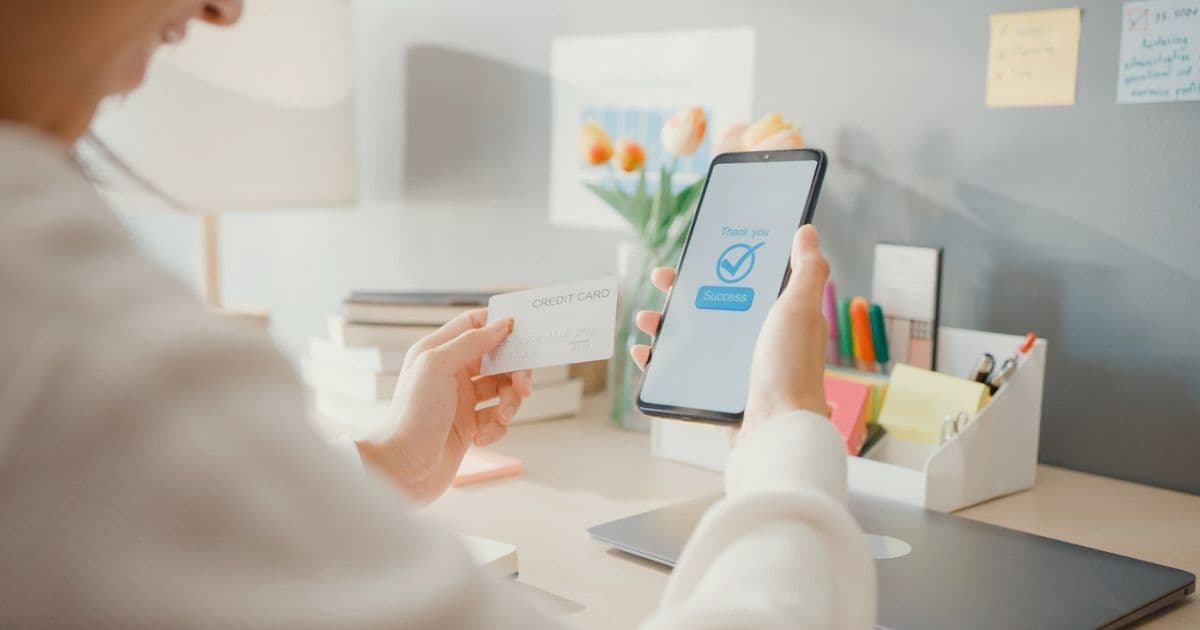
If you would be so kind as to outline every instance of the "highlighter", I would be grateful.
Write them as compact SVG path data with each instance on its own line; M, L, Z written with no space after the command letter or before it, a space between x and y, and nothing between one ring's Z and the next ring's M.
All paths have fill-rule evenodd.
M869 308L869 315L873 342L876 358L876 360L885 371L890 359L890 354L883 311L881 306L877 304L871 304Z
M854 365L853 335L850 318L850 299L843 299L838 301L837 317L839 330L840 334L839 339L839 352L842 364L849 367Z
M868 371L874 371L875 355L870 326L868 304L865 298L857 297L851 301L850 311L851 325L853 337L854 358L860 363L859 368Z
M827 363L831 365L839 365L840 344L836 294L836 286L833 281L828 281L825 287L822 306L823 314L828 324L829 332L829 338L827 346Z

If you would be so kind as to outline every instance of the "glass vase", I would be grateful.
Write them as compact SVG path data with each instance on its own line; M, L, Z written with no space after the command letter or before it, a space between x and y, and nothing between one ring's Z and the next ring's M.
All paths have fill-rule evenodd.
M658 264L657 258L649 253L642 243L635 241L625 241L618 244L617 257L618 283L620 291L614 353L609 365L608 379L611 397L610 418L618 428L643 432L649 431L649 418L635 408L636 392L641 372L632 359L629 352L632 345L649 343L650 337L637 329L634 318L638 311L660 308L660 297L650 281L650 273Z

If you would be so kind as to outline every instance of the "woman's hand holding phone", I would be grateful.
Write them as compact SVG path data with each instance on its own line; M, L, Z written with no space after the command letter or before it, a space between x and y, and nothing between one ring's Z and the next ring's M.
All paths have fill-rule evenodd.
M791 278L766 319L754 350L748 399L741 430L748 431L775 416L792 411L805 410L828 416L828 409L823 384L828 327L821 310L824 287L829 276L829 265L821 253L818 233L815 227L807 225L798 230L794 238L791 254ZM661 312L643 311L636 315L636 325L644 332L653 336L657 333L662 316ZM652 283L662 291L668 291L675 279L675 269L659 268L652 273ZM643 369L650 358L650 346L638 345L629 350L636 364Z

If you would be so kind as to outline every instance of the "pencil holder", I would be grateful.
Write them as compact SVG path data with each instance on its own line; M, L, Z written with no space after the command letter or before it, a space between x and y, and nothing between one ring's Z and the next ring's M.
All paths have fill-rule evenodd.
M848 456L849 491L948 512L1030 488L1035 484L1047 342L1038 338L1008 381L982 410L954 437L938 447L886 436L866 457ZM694 423L655 420L651 429L651 446L653 455L722 472L730 449L729 429ZM1012 356L1023 337L979 331L941 327L938 334L937 371L958 376L969 374L983 352L999 357Z

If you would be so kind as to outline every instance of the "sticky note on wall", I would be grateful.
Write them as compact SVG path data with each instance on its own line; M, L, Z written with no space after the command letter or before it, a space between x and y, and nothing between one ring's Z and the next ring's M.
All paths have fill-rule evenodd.
M1161 0L1148 2L1126 2L1123 7L1123 16L1117 98L1118 103L1145 103L1200 100L1200 0Z
M1059 106L1075 104L1081 25L1081 10L1077 8L996 14L990 16L991 39L989 48L986 90L986 102L989 107Z
M990 400L990 392L985 384L901 364L896 366L891 376L891 381L879 417L879 423L885 427L890 435L903 439L937 445L940 441L942 419L946 416L955 416L960 412L966 412L973 417Z

